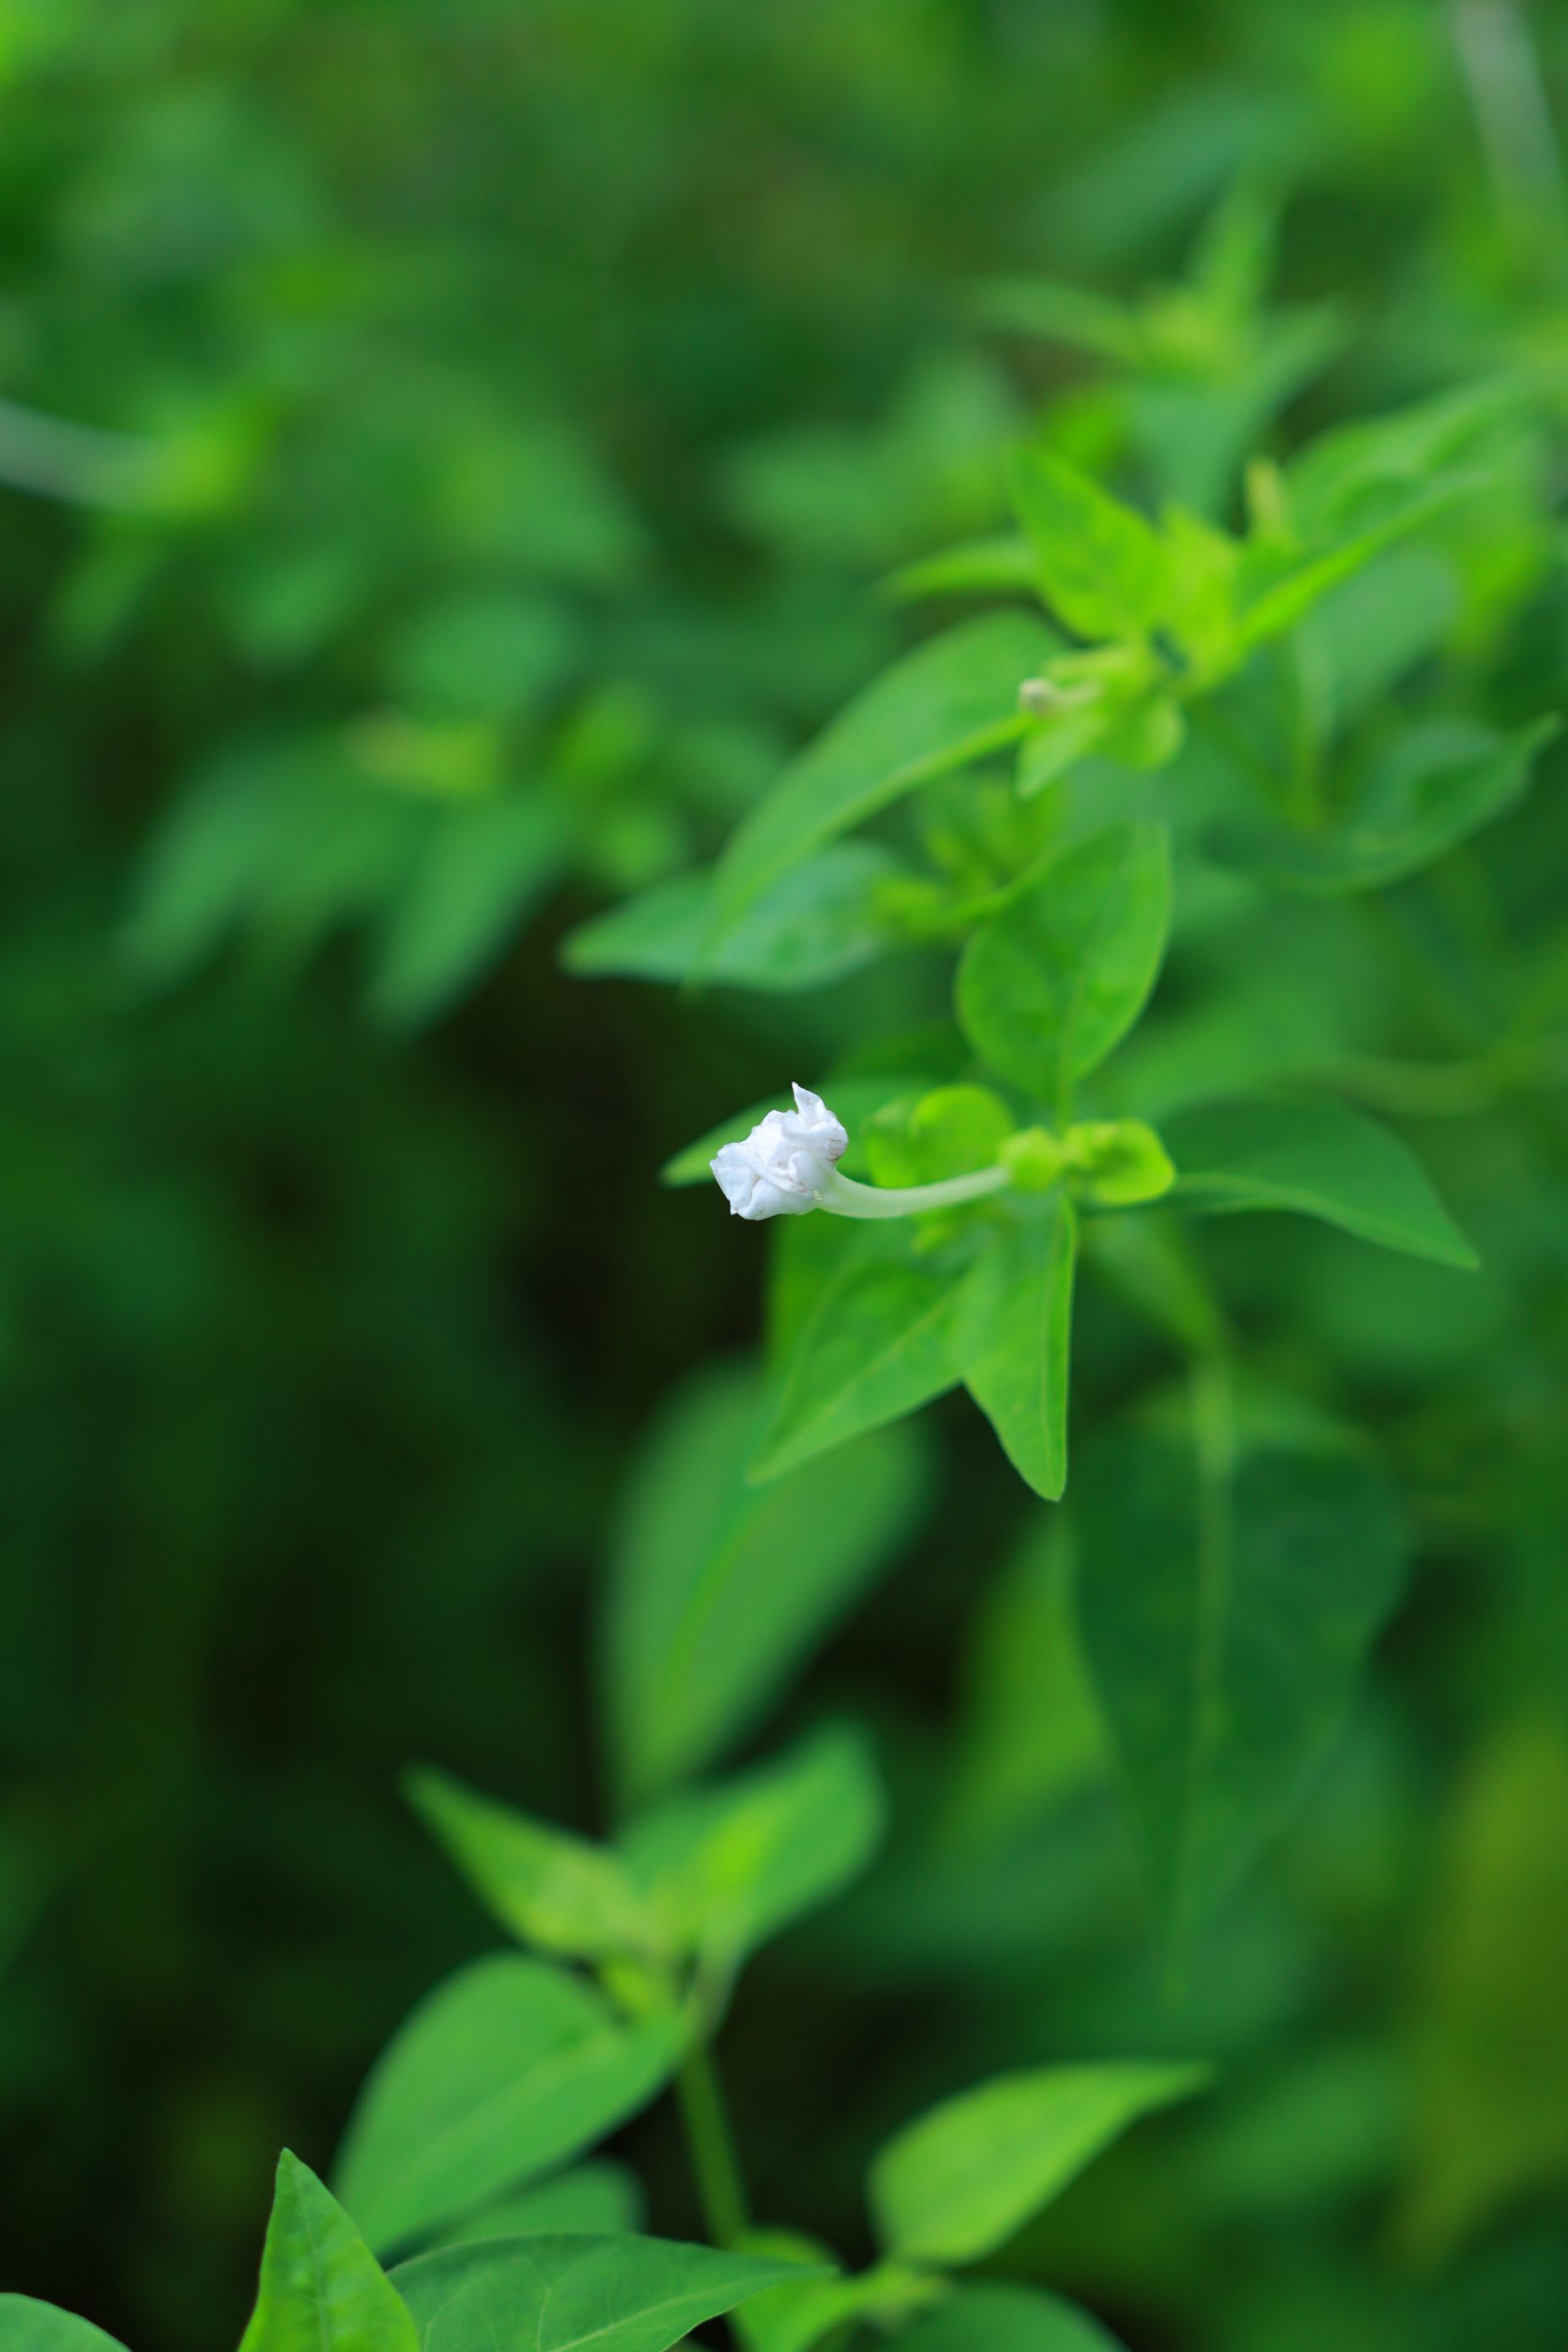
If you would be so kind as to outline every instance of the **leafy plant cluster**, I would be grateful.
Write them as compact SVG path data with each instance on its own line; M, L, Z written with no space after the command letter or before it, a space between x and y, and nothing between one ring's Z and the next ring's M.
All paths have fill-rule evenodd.
M812 305L792 292L787 234L757 264L753 343L704 339L678 252L641 232L647 190L681 148L694 209L723 215L705 150L667 134L687 62L671 11L542 9L528 133L541 161L515 194L517 87L486 42L448 123L416 41L388 50L369 129L318 65L315 172L274 134L268 8L193 46L178 11L103 30L112 79L144 82L134 135L106 136L57 231L97 291L51 318L58 393L87 409L110 350L132 435L0 410L0 469L81 517L63 553L42 656L68 716L19 744L24 777L104 748L58 681L88 677L156 784L134 877L94 873L60 940L6 946L12 1020L30 1074L7 1181L51 1329L59 1292L129 1392L154 1334L168 1558L153 1586L135 1681L97 1739L70 1872L124 1897L98 1921L157 2013L156 1913L180 1874L145 1826L177 1767L210 1604L184 1581L245 1451L205 1376L236 1322L295 1412L243 1493L281 1559L281 1454L306 1463L311 1525L357 1517L375 1592L353 1617L352 1670L312 1696L343 1736L458 1757L478 1723L494 1779L588 1811L580 1780L602 1780L614 1835L593 1842L426 1768L408 1797L460 1878L520 1947L459 1967L395 2034L355 2103L330 2185L286 2156L243 2352L647 2352L723 2315L748 2352L1087 2352L1174 2332L1225 2352L1557 2342L1568 2282L1549 2200L1567 2171L1559 1929L1568 1911L1560 1410L1564 1378L1560 569L1563 380L1549 235L1503 170L1500 260L1458 209L1432 236L1440 321L1388 262L1395 184L1412 204L1447 195L1432 38L1414 13L1325 13L1310 41L1267 10L1251 31L1274 97L1199 88L1055 193L1072 284L1021 271L981 288L970 313L1002 352L952 337L912 363L879 422L774 423L732 378L749 364L838 385L879 289L875 189L820 256ZM887 151L942 91L984 115L1015 186L1038 145L1027 77L984 77L960 10L851 36L826 12L708 26L745 103L808 117L837 75L846 118ZM578 1771L574 1593L533 1568L504 1638L486 1557L513 1549L576 1567L626 1434L619 1399L588 1433L558 1374L584 1324L657 1384L719 1333L766 1249L763 1362L686 1381L634 1465L600 1623L601 1770ZM408 1845L359 1857L366 1815L313 1813L293 1780L238 1868L280 1873L279 1853L361 1909L361 1946L264 1979L258 2034L363 2048L365 1948L435 1973ZM975 1204L871 1223L816 1214L727 1231L707 1167L715 1150L807 1076L850 1135L846 1168L875 1187L1001 1171ZM122 916L116 983L165 1026L149 1048L82 1057L124 1188L58 1182L53 1041ZM384 270L407 190L377 169L386 141L430 155L538 257L541 301L562 337L552 381L502 299L501 259L460 219L432 226L421 271ZM1332 299L1278 295L1279 191L1247 158L1310 158ZM534 1280L563 1283L555 1356L528 1357L492 1308L520 1231ZM0 1822L0 1925L28 1934L52 1897L33 1817ZM191 1097L263 1205L218 1213L185 1174ZM0 2344L105 2352L97 2327L26 2297L0 2295ZM50 1354L16 1318L33 1476L53 1496ZM53 1757L27 1625L0 1664L5 1720ZM459 1045L389 1066L360 1012L408 1030L468 1003ZM621 239L625 307L590 331L561 289ZM186 2185L226 2143L194 2099L158 2152ZM539 1103L499 1116L487 1023L521 973L525 1011L500 1032L508 1104L521 1055ZM556 121L607 124L596 212ZM1182 266L1127 293L1208 193L1227 184ZM356 1489L341 1465L359 1411L392 1433ZM319 1558L288 1583L289 1641L323 1612ZM44 85L69 40L40 21L14 54ZM1134 8L1151 96L1180 37ZM899 2063L853 2066L847 2045L885 2017ZM771 1717L792 1717L773 1760L729 1767ZM174 1134L174 1181L147 1181L141 1139ZM84 1251L68 1230L113 1191L117 1213ZM939 156L923 182L932 232L953 194ZM404 1512L405 1453L440 1509ZM275 986L312 968L298 1033ZM311 1274L279 1234L321 1228ZM550 952L576 978L667 985L558 988ZM602 1043L607 1123L584 1108Z

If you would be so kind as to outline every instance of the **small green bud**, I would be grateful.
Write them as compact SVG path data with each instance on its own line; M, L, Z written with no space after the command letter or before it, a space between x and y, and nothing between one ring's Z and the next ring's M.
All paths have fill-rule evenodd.
M1157 1133L1142 1120L1082 1123L1069 1129L1062 1145L1062 1158L1074 1187L1084 1198L1106 1206L1125 1207L1151 1202L1164 1194L1174 1181L1176 1171Z
M1037 1126L1013 1135L1002 1147L999 1157L1016 1189L1022 1192L1044 1192L1051 1188L1063 1173L1064 1157L1062 1143L1045 1128Z

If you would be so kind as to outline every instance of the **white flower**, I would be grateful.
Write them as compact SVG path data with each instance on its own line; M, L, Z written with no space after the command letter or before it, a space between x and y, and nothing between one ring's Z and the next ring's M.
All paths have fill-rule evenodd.
M770 1111L744 1139L724 1145L710 1165L734 1214L757 1222L782 1213L803 1214L816 1207L848 1142L846 1129L818 1096L795 1084L795 1111Z

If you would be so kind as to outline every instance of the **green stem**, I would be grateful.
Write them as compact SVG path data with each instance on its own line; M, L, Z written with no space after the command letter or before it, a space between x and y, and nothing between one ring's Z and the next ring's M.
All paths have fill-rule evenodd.
M710 2235L720 2247L733 2248L744 2236L749 2227L744 2189L719 2079L707 2046L699 2042L690 2049L678 2074L676 2089L703 2213Z
M913 1215L973 1201L1005 1188L1012 1181L1007 1169L994 1166L937 1182L910 1187L879 1187L864 1185L834 1171L820 1197L819 1205L839 1215L866 1219L893 1218Z

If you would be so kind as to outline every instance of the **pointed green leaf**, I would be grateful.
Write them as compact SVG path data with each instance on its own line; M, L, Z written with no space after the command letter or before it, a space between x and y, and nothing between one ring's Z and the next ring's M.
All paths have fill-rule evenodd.
M635 1471L612 1560L605 1622L605 1729L616 1749L620 1787L639 1801L711 1760L754 1722L815 1646L857 1602L896 1554L926 1492L922 1454L907 1428L873 1432L801 1473L758 1488L746 1486L745 1470L760 1432L764 1396L754 1374L727 1369L700 1380L681 1394Z
M1204 2070L1189 2064L1121 2064L1054 2067L997 2078L942 2104L896 2136L879 2155L871 2170L870 2197L879 2237L889 2252L901 2259L944 2265L976 2261L999 2248L1138 2117L1191 2095L1205 2081Z
M1055 1107L1075 1083L1104 1059L1137 1019L1158 977L1169 927L1171 891L1169 845L1162 826L1116 825L1075 845L1052 862L1026 892L974 932L960 962L956 997L959 1020L976 1052L999 1074Z
M605 1847L566 1833L475 1791L444 1772L426 1767L408 1775L406 1789L411 1802L491 1913L519 1939L548 1952L590 1959L647 1952L654 1939L654 1925L617 1856Z
M1085 2311L1031 2287L997 2284L962 2288L950 2294L898 2340L901 2352L1120 2352L1119 2343Z
M1179 1176L1170 1198L1201 1215L1283 1210L1313 1216L1382 1246L1472 1271L1479 1262L1435 1192L1423 1169L1398 1137L1363 1114L1330 1103L1237 1103L1202 1106L1174 1114L1163 1127L1163 1138Z
M369 992L372 1011L393 1024L416 1024L436 1015L474 982L493 961L561 874L569 852L567 822L559 804L536 790L495 795L440 813L405 883L388 906Z
M1129 1802L1148 1855L1160 1916L1174 1955L1184 1958L1197 1924L1236 1884L1299 1804L1338 1734L1372 1645L1402 1591L1405 1554L1396 1502L1385 1480L1367 1464L1332 1451L1270 1445L1238 1452L1227 1427L1113 1432L1081 1451L1075 1480L1072 1517L1079 1559L1078 1612L1089 1664L1113 1739Z
M952 1276L874 1257L852 1259L822 1293L802 1332L775 1413L752 1461L750 1476L759 1482L776 1477L850 1438L909 1413L955 1384L959 1377L951 1342L956 1285Z
M696 2327L799 2273L800 2265L637 2236L562 2235L484 2242L428 2253L399 2267L395 2284L416 2318L422 2352L665 2352Z
M273 2207L265 2242L257 2302L240 2345L240 2352L417 2352L418 2340L412 2315L386 2278L349 2216L309 2168L286 2149L279 2159Z
M710 953L716 955L725 934L744 911L790 867L911 790L1017 739L1027 724L1018 710L1017 689L1049 651L1042 625L1020 614L1003 612L972 620L921 646L872 684L798 757L735 832L715 871Z
M866 965L897 941L880 910L884 887L905 870L891 854L872 842L838 842L785 873L744 911L712 954L703 953L711 923L712 879L708 874L684 875L661 882L571 932L561 953L565 969L583 976L627 975L653 981L681 982L698 973L713 984L781 992L821 987Z
M0 2343L6 2352L124 2352L124 2347L92 2323L58 2307L26 2295L0 2293Z
M1071 1205L1059 1192L1049 1201L1045 1217L1000 1232L971 1269L959 1296L954 1329L954 1354L970 1393L992 1423L1013 1466L1036 1492L1049 1501L1059 1498L1067 1481L1067 1425L1072 1297L1078 1225Z
M1361 807L1351 823L1326 833L1304 834L1259 818L1231 818L1214 828L1206 845L1221 863L1258 876L1275 887L1327 895L1381 889L1424 868L1512 808L1527 790L1535 756L1560 730L1556 719L1545 719L1506 737L1463 720L1431 722L1403 733L1371 778Z
M879 1845L885 1826L886 1801L872 1752L865 1735L847 1726L811 1734L786 1755L730 1782L669 1797L634 1822L622 1843L629 1865L659 1915L666 1937L679 1949L716 1953L731 1963L823 1903L860 1874Z
M475 2206L572 2158L642 2108L669 2079L680 2055L681 2028L670 2015L625 2023L593 1989L559 1969L521 1957L500 1956L475 1962L450 1978L416 2009L373 2069L349 2123L336 2171L338 2191L374 2246L395 2247L449 2223Z
M1012 496L1018 517L1034 548L1046 602L1079 635L1092 639L1140 637L1161 618L1166 598L1167 582L1163 553L1157 535L1147 521L1057 455L1033 450L1019 453L1011 471Z

